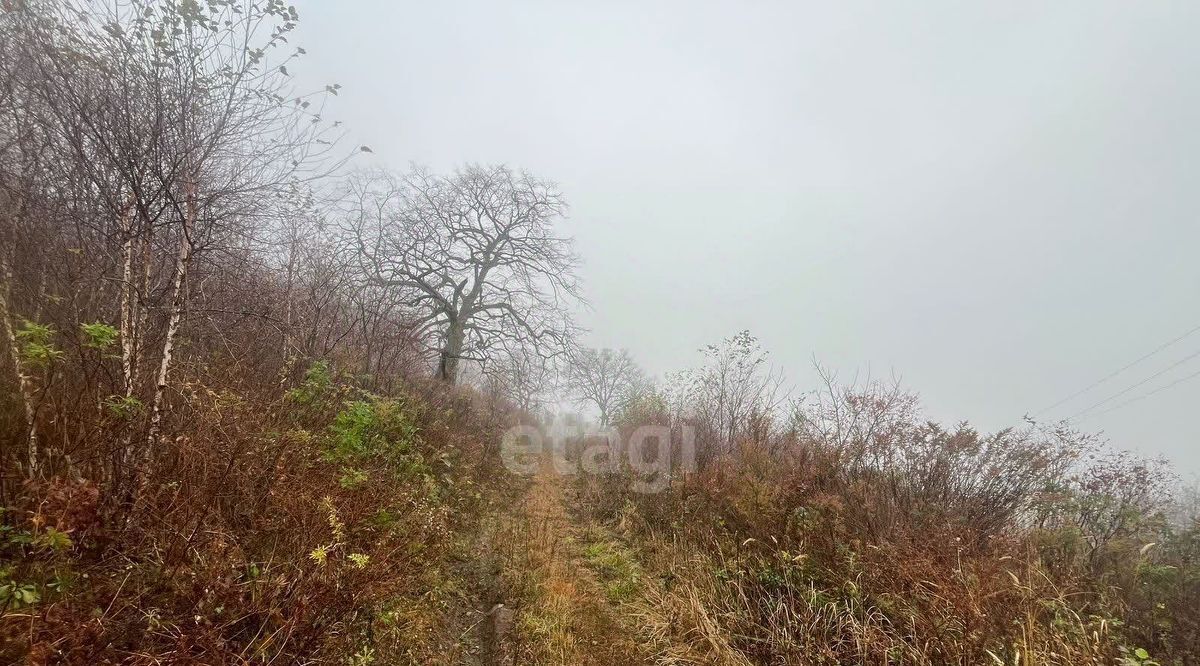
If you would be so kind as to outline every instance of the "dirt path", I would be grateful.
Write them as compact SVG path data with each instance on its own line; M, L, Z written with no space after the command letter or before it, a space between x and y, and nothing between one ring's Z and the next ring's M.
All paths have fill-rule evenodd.
M495 537L504 553L500 577L509 600L494 612L489 625L492 664L591 664L611 666L653 663L641 651L634 628L623 623L619 595L630 584L631 573L613 565L605 546L588 539L588 531L573 523L564 505L564 480L547 464L538 472L523 499L511 508L506 524L499 525Z

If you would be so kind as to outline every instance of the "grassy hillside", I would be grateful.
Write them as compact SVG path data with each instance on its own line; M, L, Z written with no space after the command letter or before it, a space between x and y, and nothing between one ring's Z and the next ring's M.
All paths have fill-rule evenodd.
M1195 507L1172 501L1167 467L1114 451L1064 426L1032 423L994 433L929 422L900 387L872 384L790 393L749 331L702 349L703 365L655 383L624 350L584 349L574 314L583 304L573 240L560 232L567 202L553 183L502 165L467 165L449 174L351 168L371 147L344 144L342 122L331 118L342 86L332 82L308 90L296 76L306 50L290 43L299 13L281 0L0 1L0 662L36 664L700 664L1200 665L1200 528ZM597 413L604 431L524 451L529 474L516 473L506 432L519 423L537 432L536 408L574 398ZM602 451L608 439L633 445Z

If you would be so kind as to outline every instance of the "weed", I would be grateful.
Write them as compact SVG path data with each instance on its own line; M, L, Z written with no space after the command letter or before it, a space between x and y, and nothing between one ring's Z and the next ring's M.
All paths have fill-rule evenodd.
M642 574L640 567L630 552L614 541L602 541L587 545L583 552L588 563L598 574L609 599L615 602L631 601L640 589Z

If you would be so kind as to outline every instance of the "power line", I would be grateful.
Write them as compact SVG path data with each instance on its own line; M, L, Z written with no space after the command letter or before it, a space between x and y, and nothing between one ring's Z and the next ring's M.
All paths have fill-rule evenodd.
M1039 416L1077 397L1086 393L1140 363L1154 356L1184 339L1200 331L1200 326L1198 326L1159 346L1150 352L1127 364L1098 380L1071 394L1049 406L1038 411L1033 416Z
M1123 402L1093 415L1088 418L1093 418L1116 410L1133 403L1147 398L1190 380L1200 376L1200 370L1195 372L1166 385L1142 395Z
M1164 369L1146 378L1141 381L1126 388L1121 391L1106 398L1070 416L1067 420L1073 420L1082 415L1090 411L1126 394L1135 389L1140 387L1175 368L1200 355L1200 350L1199 350L1181 359Z

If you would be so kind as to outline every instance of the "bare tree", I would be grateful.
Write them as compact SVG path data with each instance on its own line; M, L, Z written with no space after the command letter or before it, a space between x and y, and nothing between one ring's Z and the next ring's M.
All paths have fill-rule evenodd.
M401 291L408 306L416 310L419 330L433 335L437 350L436 377L450 383L457 381L462 360L485 363L501 349L521 349L546 361L566 355L575 332L569 309L581 299L576 274L577 259L570 239L555 235L554 224L565 215L566 203L552 184L501 166L469 166L445 178L419 169L403 176L377 173L362 177L353 185L348 224L353 255L368 282Z
M486 386L491 393L503 398L525 412L532 412L544 403L548 393L556 384L555 369L547 360L535 354L528 353L523 349L515 349L496 354L497 358L480 368Z
M311 96L293 97L287 67L300 51L286 53L286 35L295 27L296 11L282 2L171 3L124 0L108 3L67 0L50 3L29 3L3 17L6 48L0 61L0 150L11 154L0 169L0 183L20 205L4 217L7 230L28 222L24 211L38 209L37 225L74 249L65 262L23 269L26 285L30 274L77 271L59 284L72 284L83 265L103 279L102 286L72 300L73 314L118 323L122 399L147 407L141 444L133 445L134 420L127 420L117 467L143 470L160 438L170 401L169 380L199 287L195 278L211 255L245 258L253 249L258 226L274 217L283 191L326 174L340 162L328 159L334 140L323 139L331 127L310 110ZM44 300L33 289L19 294L5 285L5 320L34 317ZM30 471L35 465L37 431L30 427ZM6 275L13 261L4 261Z
M570 386L579 401L597 408L602 426L607 426L615 413L635 398L645 381L643 372L626 350L616 351L606 348L602 349L582 349L573 356L568 373Z
M1200 522L1200 476L1194 476L1189 479L1181 479L1173 495L1173 500L1168 515L1175 524L1185 528Z
M710 344L700 350L705 355L705 364L699 368L679 374L675 380L681 384L675 390L681 405L685 407L689 417L698 428L699 455L703 459L721 449L728 452L743 438L765 439L772 425L774 413L786 399L783 374L769 365L767 353L752 334L744 330L718 344Z

